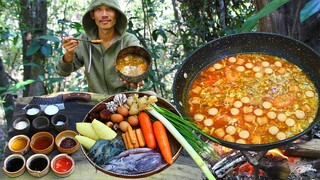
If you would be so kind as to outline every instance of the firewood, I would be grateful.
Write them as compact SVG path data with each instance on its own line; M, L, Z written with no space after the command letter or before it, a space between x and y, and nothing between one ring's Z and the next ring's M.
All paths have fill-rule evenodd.
M320 139L311 139L310 141L304 142L291 143L281 148L280 148L283 152L284 155L294 157L313 158L320 158L320 148L319 143L320 145Z

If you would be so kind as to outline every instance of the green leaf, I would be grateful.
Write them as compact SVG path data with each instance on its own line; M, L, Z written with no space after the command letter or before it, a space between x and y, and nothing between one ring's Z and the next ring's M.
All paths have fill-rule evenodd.
M7 89L7 87L0 87L0 91L3 91Z
M46 57L50 56L51 54L52 56L52 46L50 44L46 44L42 46L41 49L41 53Z
M160 29L157 29L152 32L152 36L154 41L158 41L157 40L160 34L163 38L163 43L166 43L167 41L167 35L166 35L164 30L162 28L158 28Z
M157 39L159 35L158 30L154 30L152 33L152 37L154 41L157 41Z
M40 36L39 39L42 39L54 42L56 42L60 43L60 39L58 37L49 35L42 35L44 36Z
M25 86L32 83L37 82L34 80L30 79L22 82L18 82L18 83L14 85L9 87L9 91L11 91L15 93L19 90L21 89L25 89Z
M38 52L41 47L41 43L39 42L34 42L27 48L26 55L29 56L33 55L37 52Z
M266 16L272 12L273 11L277 9L288 2L290 0L273 0L260 10L258 13L254 14L250 17L247 20L243 25L240 31L243 32L248 32L252 30L257 24L259 19L260 19Z
M29 66L37 68L41 68L42 67L37 64L33 62L31 62L29 63L24 64L24 66Z
M311 0L307 3L306 3L302 10L300 12L300 21L301 23L305 21L308 18L317 12L319 12L320 10L320 1L318 0Z

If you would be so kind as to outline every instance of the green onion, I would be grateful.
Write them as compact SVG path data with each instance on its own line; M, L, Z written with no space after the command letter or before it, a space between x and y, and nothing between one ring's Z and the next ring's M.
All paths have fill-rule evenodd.
M197 133L205 137L213 142L220 144L219 143L214 137L213 137L200 130L194 123L176 114L165 108L157 106L158 105L152 105L153 109L155 110L166 118L167 118L170 123L179 131L199 154L204 153L209 157L213 158L217 158L216 155L211 146L210 146L205 142L198 136L196 135Z
M189 154L191 157L196 163L200 168L206 177L210 180L214 180L215 178L211 172L206 164L198 153L204 153L206 149L207 150L210 150L210 148L203 148L208 146L208 144L204 142L195 134L190 131L190 121L184 120L179 116L164 108L162 108L156 105L152 105L149 107L151 107L148 111L149 113L162 122L167 129L176 139ZM202 131L200 130L198 129L198 131Z

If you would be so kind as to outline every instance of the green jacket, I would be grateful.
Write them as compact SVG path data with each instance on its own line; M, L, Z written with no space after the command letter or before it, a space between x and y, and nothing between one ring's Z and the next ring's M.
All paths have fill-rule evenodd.
M115 41L104 53L100 44L93 44L86 42L80 42L72 63L67 63L63 61L63 57L61 57L55 66L55 71L62 76L69 76L73 72L84 66L85 68L85 76L88 84L88 88L90 92L100 93L109 95L129 90L129 86L122 82L116 72L115 67L115 60L117 55L120 50L128 46L140 46L139 41L133 34L126 32L127 26L127 17L121 10L117 0L92 0L90 5L83 17L82 22L85 32L78 38L92 40L99 39L97 38L98 30L97 26L90 16L90 12L97 6L102 5L106 5L115 8L119 13L116 24L116 29L118 33Z

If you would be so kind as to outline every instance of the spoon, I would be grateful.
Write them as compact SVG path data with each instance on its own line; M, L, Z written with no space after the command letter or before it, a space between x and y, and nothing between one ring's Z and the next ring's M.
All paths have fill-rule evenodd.
M80 41L89 42L95 44L99 44L103 42L103 40L102 39L92 40L88 40L82 39L74 38L72 39Z

